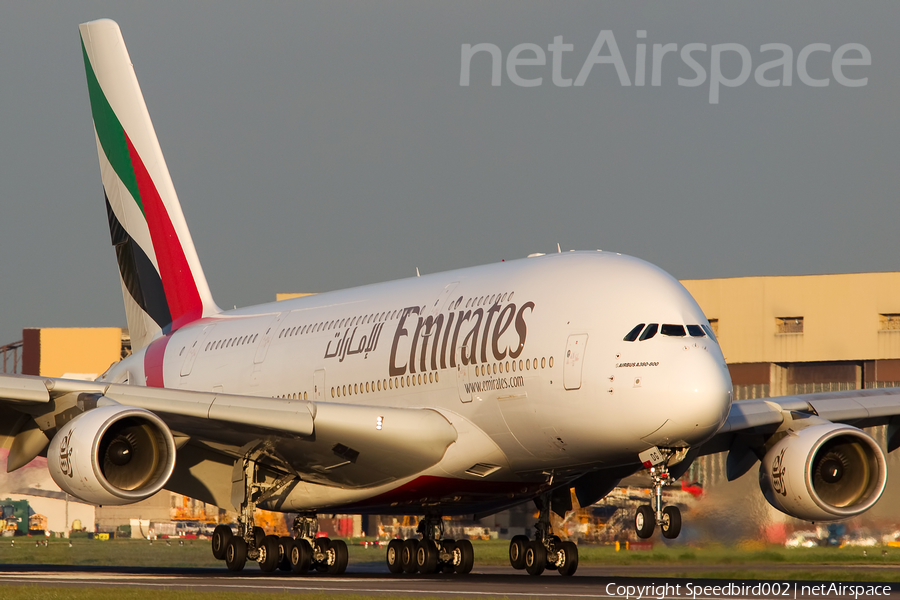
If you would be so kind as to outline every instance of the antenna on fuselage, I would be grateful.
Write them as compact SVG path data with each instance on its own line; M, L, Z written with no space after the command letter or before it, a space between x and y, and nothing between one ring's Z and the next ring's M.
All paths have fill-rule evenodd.
M558 253L561 253L561 250L559 242L557 245Z
M416 276L419 277L420 277L419 269L420 268L416 267Z

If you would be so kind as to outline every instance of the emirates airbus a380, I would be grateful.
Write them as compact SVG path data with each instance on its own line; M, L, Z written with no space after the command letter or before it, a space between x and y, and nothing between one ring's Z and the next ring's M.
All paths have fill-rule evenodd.
M649 468L654 482L655 500L635 513L637 535L677 537L682 523L677 507L661 505L661 488L681 476L698 455L728 451L728 477L734 479L759 463L761 490L776 509L805 520L828 521L859 514L878 501L886 480L885 453L861 427L895 422L900 410L898 390L857 391L731 403L731 380L720 348L698 304L671 275L641 260L606 251L554 253L232 310L220 310L211 296L118 25L106 19L79 26L112 245L115 249L134 352L93 382L0 375L0 442L9 449L8 471L46 455L52 478L64 491L94 504L128 504L167 489L240 513L240 533L219 525L211 549L234 572L255 560L262 570L343 572L347 566L346 543L317 536L316 513L410 514L420 516L419 537L390 542L385 556L390 572L470 572L475 560L471 543L443 537L442 516L490 513L533 500L541 510L533 537L517 536L510 543L510 565L536 576L548 568L572 576L578 565L577 546L552 534L549 511L563 514L572 509L571 489L582 507L599 500L627 475ZM279 538L253 526L256 508L296 513L293 536ZM898 445L897 428L890 428L888 452Z

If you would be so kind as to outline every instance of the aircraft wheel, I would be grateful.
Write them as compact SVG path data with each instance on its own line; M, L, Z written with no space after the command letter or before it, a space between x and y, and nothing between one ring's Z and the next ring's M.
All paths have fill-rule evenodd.
M293 539L288 536L283 536L278 539L278 552L279 558L278 569L287 572L291 570L290 555L293 545Z
M227 544L233 535L233 533L230 527L221 523L214 530L211 541L212 550L214 557L218 560L223 560L225 557Z
M317 571L323 573L327 572L328 568L327 559L328 561L328 552L332 541L326 537L315 538L313 550L313 562Z
M263 572L272 572L277 569L280 561L279 550L279 540L277 536L272 535L268 535L263 538L262 544L258 546L259 556L257 560L260 568Z
M417 569L416 557L418 545L418 540L414 538L411 538L404 540L401 549L401 561L404 572L410 574L416 573Z
M312 548L307 540L302 538L297 538L290 547L289 562L292 573L297 574L304 574L308 572L311 564L312 556Z
M263 541L266 536L265 530L260 527L253 527L252 532L255 539L256 546L257 548L261 547Z
M422 540L418 545L416 552L416 565L419 572L425 574L432 574L437 572L438 558L438 550L434 540Z
M459 574L468 574L472 569L474 565L474 550L470 541L466 539L456 541L456 550L459 554L459 562L455 566L455 572Z
M682 522L680 510L677 506L666 506L663 511L663 521L661 528L663 536L669 539L676 539L680 533Z
M643 505L637 508L635 516L635 529L639 538L644 539L650 538L655 528L655 513L649 505Z
M527 545L525 553L525 568L528 574L535 576L540 575L545 570L547 559L546 549L542 543L533 539Z
M243 569L247 558L247 545L243 538L233 535L227 544L224 560L228 569L233 572L238 572Z
M560 554L561 562L558 566L559 573L564 576L570 576L574 574L578 566L578 550L576 544L570 541L566 541L561 544Z
M511 539L509 547L509 558L511 566L515 569L520 570L525 569L525 554L526 548L529 542L528 538L524 535L516 535Z
M328 558L327 568L326 573L334 575L339 575L344 573L348 564L348 549L346 543L342 540L332 540L327 554Z
M398 574L403 572L402 553L403 540L395 538L390 541L386 553L386 560L389 571L394 574Z
M443 563L441 567L442 572L449 575L455 571L454 556L456 552L456 543L452 540L442 540L441 545L441 554L445 554L449 556Z

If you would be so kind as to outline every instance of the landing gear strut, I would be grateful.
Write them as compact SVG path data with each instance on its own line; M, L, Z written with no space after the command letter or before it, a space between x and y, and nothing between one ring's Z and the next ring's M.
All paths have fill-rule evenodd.
M669 539L676 539L680 533L682 522L680 510L677 506L671 505L664 507L662 501L662 491L664 487L670 484L673 480L669 472L668 461L675 453L671 451L662 451L667 454L666 460L650 469L650 475L652 480L653 492L650 505L643 505L638 508L635 515L635 530L639 538L644 539L651 537L656 526L659 525L663 536Z
M537 576L543 573L546 568L556 569L561 575L570 576L574 574L578 566L578 552L576 544L570 541L562 541L558 536L553 535L550 520L550 494L545 494L534 500L540 511L538 521L535 525L535 540L530 540L524 535L514 536L510 542L509 551L510 564L516 569L524 569L531 575Z
M430 515L420 520L417 531L423 539L410 538L405 540L394 539L389 543L386 554L386 560L389 571L394 574L405 573L416 573L431 574L439 572L465 574L470 572L474 564L474 552L471 542L467 539L456 541L443 538L443 519L439 516Z
M248 559L258 563L262 571L271 572L278 569L299 574L314 570L331 574L341 574L347 569L348 553L345 542L317 536L318 524L315 514L301 515L296 518L293 525L296 537L267 535L262 528L254 526L254 516L257 505L283 490L288 485L301 477L270 445L260 444L248 448L242 457L235 462L233 475L232 502L241 507L238 519L239 531L235 535L228 525L217 525L212 537L212 548L214 557L225 561L227 568L233 572L242 571ZM279 464L286 470L286 474L268 484L259 472L258 459L265 456Z

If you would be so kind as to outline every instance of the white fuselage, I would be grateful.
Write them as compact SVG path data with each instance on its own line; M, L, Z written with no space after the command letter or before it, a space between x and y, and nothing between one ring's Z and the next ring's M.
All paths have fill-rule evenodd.
M274 507L283 510L393 506L419 510L433 500L462 513L504 498L532 496L537 490L592 470L639 464L637 454L653 446L685 448L708 440L724 422L731 404L731 381L718 343L695 326L709 326L697 303L674 278L650 264L628 256L599 251L559 253L320 294L223 313L180 329L113 367L104 378L133 384L335 403L396 407L429 407L444 414L460 434L435 467L410 478L360 489L304 481ZM626 334L640 324L659 324L661 331L647 340L624 341ZM302 440L281 445L286 458L303 451ZM672 335L681 325L685 335Z

